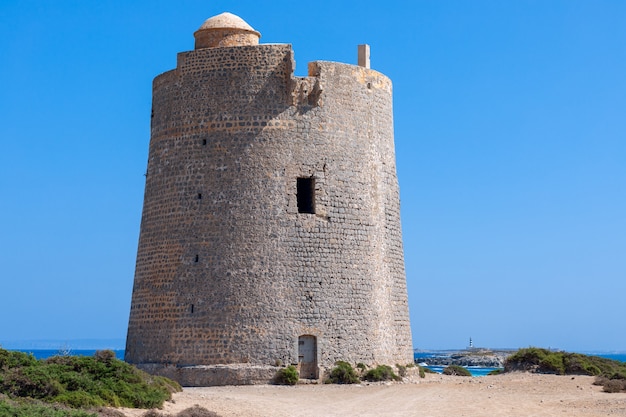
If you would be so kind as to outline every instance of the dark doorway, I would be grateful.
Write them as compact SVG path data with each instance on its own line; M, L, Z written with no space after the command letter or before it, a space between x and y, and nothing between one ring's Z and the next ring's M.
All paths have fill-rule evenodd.
M311 335L303 335L298 337L298 359L300 371L300 378L309 379L318 379L317 356L317 346L316 337Z

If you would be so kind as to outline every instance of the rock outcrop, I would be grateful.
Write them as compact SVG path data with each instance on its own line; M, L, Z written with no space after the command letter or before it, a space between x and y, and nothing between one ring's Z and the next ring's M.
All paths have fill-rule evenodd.
M457 365L467 367L479 367L502 368L507 357L513 353L511 352L502 352L482 351L478 352L466 351L446 355L431 357L418 357L415 361L418 363L425 363L430 366L442 366Z

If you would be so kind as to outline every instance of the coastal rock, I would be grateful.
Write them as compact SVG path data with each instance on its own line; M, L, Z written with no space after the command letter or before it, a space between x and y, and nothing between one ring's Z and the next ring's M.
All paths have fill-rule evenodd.
M498 368L502 368L507 357L513 353L511 352L474 352L468 351L466 352L459 352L447 355L422 357L417 357L415 361L417 363L424 363L430 366L442 366L457 365L467 367L477 367Z

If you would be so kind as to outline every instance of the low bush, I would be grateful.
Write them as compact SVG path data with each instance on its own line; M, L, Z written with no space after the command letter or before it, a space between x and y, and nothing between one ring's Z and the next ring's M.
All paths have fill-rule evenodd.
M458 365L450 365L445 368L444 368L442 372L444 375L461 376L472 376L470 372L470 371L463 367Z
M504 373L504 370L502 368L498 368L493 370L486 374L489 375L498 375Z
M197 405L193 405L195 406L183 410L178 413L175 417L221 417L217 413L209 410L203 407Z
M436 372L427 367L421 366L418 365L419 373L420 378L425 378L425 375L426 373L435 374Z
M194 406L183 410L176 414L175 417L221 417L216 413L198 405L194 405ZM174 416L167 414L160 412L157 410L152 409L143 414L141 417L174 417Z
M82 391L69 391L54 397L54 401L57 402L62 403L74 408L87 408L100 407L108 405L106 401L102 398L97 395Z
M274 382L279 385L296 385L299 379L299 375L298 371L295 366L289 365L288 367L282 368L278 370L275 377Z
M116 359L113 351L98 351L93 357L77 356L58 356L43 360L37 360L32 355L0 349L0 392L11 398L31 398L44 401L61 403L75 408L105 406L141 408L161 407L164 401L170 399L173 392L181 391L181 387L175 382L165 378L152 376L123 361Z
M375 368L370 369L363 375L363 379L372 382L393 380L398 381L402 379L394 373L392 368L387 365L380 365Z
M603 376L597 376L593 384L594 385L598 385L603 387L603 391L609 393L615 393L619 392L626 391L626 379L613 379Z
M541 373L552 373L562 375L587 375L598 376L593 384L603 386L605 392L618 392L626 389L626 363L596 356L579 354L578 353L556 352L545 349L530 347L532 348L521 349L505 361L504 372L517 371L527 371ZM625 387L616 391L618 384L611 381L617 381Z
M77 417L99 417L96 413L89 412L81 410L73 410L59 405L47 404L36 402L19 402L4 400L0 399L0 417Z
M622 391L626 389L626 385L625 383L626 381L620 380L608 380L603 386L603 391L609 393L617 393Z
M401 377L405 377L407 373L407 367L402 365L396 364L396 367L398 371L399 376Z
M564 352L531 347L529 348L521 349L505 361L505 372L520 370L541 373L551 373L563 375L611 375L615 373L623 375L626 379L626 364L621 362L595 356Z
M360 382L356 372L348 362L342 361L337 361L334 368L330 372L325 382L327 383L340 384L354 384Z
M608 380L610 379L604 376L597 376L594 381L592 385L603 386L606 382L610 381Z
M436 374L437 372L427 367L419 367L423 369L425 373Z

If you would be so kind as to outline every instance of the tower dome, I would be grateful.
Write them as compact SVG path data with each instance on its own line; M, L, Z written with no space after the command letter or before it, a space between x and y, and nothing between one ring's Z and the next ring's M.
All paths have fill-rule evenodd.
M252 28L249 24L239 17L231 13L225 12L216 16L207 19L194 34L195 40L195 49L251 45L258 45L261 34Z

